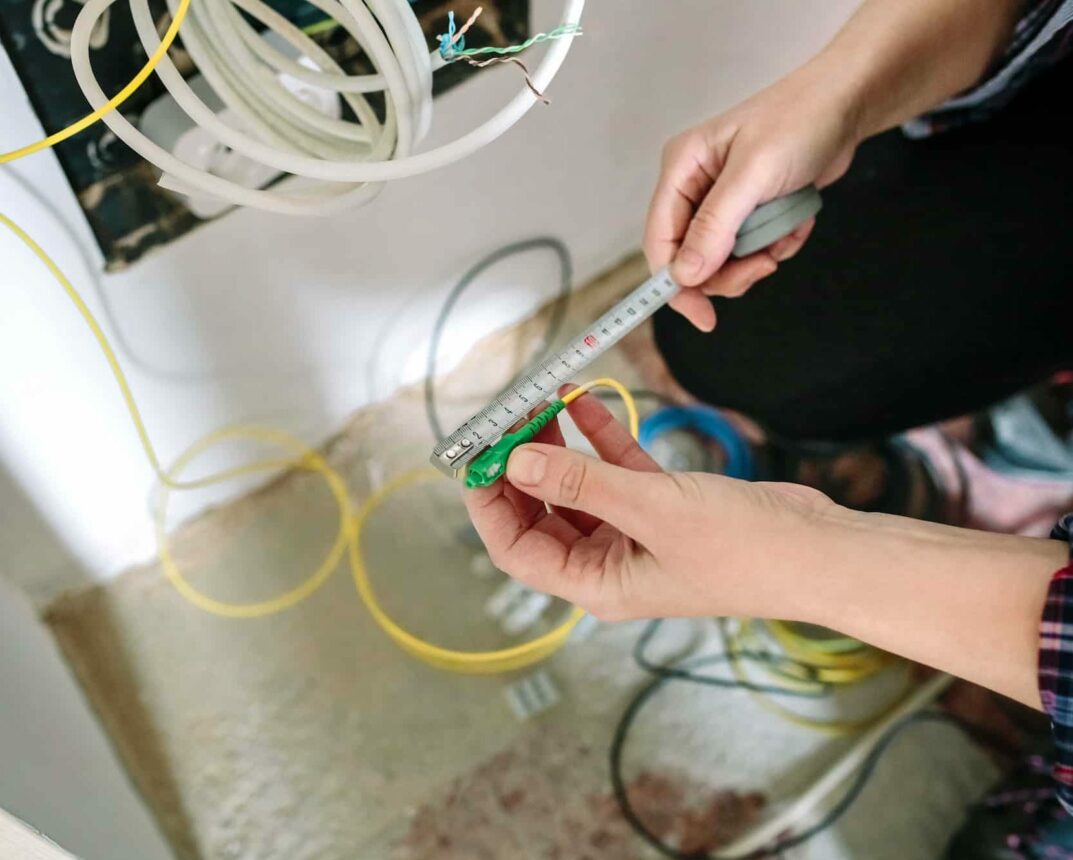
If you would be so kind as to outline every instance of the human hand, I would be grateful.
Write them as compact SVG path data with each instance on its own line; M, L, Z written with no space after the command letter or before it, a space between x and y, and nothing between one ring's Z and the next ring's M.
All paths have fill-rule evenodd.
M815 218L766 249L739 260L728 260L742 222L758 205L813 183L823 187L843 175L850 165L857 143L854 100L833 84L831 74L810 63L739 105L671 139L664 148L661 172L648 213L644 241L644 251L653 272L670 264L672 277L683 289L670 304L703 331L715 328L715 312L706 296L739 296L798 252L814 228Z
M534 443L515 449L508 462L506 479L466 494L466 506L495 566L536 589L562 597L601 618L617 620L636 617L735 614L800 618L803 604L790 595L801 590L802 571L812 557L821 565L823 552L811 549L822 530L814 528L829 513L842 510L816 491L794 485L749 483L715 475L662 472L597 398L587 394L567 406L568 413L602 459L566 449L557 423L549 424Z

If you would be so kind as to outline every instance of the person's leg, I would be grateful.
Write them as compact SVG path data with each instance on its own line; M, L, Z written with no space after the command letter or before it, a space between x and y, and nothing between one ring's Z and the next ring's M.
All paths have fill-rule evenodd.
M863 145L848 175L825 192L825 207L813 236L799 257L740 299L716 301L720 322L712 335L701 334L667 309L655 318L655 340L677 382L700 400L747 414L775 435L794 440L859 441L983 408L1059 369L1073 366L1073 133L1062 111L1073 85L1073 64L1067 62L1030 86L1001 116L990 122L914 143L893 132Z

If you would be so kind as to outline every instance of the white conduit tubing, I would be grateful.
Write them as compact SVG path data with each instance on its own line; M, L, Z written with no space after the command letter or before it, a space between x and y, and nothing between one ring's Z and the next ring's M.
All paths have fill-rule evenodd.
M166 55L155 70L171 95L191 120L233 151L304 181L267 190L251 189L189 165L149 139L115 110L102 119L122 141L164 173L160 185L185 193L205 195L233 204L286 214L330 215L368 202L386 181L418 175L455 163L492 142L518 122L538 100L526 86L495 115L466 134L432 151L413 154L432 121L432 73L446 64L436 51L429 56L422 31L407 0L309 0L357 41L375 69L375 75L348 76L307 34L259 0L194 0L181 32L182 44L223 103L240 117L248 131L228 126L198 98ZM116 0L89 0L78 16L71 35L72 64L78 83L94 110L108 101L91 68L89 49L95 23ZM339 94L354 111L357 122L335 119L315 112L278 81L278 72ZM569 51L572 35L551 42L531 79L541 92L552 82ZM130 0L135 25L144 49L150 53L161 43L146 0ZM319 68L307 68L265 42L238 10L256 19ZM561 24L577 26L585 0L565 0ZM363 94L382 91L386 106L385 120L381 123ZM173 14L179 0L168 0Z

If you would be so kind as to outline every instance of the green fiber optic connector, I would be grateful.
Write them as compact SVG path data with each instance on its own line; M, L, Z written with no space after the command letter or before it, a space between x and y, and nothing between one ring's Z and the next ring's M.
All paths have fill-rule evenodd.
M492 446L478 456L468 467L465 482L467 489L491 486L505 474L508 458L514 449L533 440L537 434L566 406L562 400L556 400L515 432L507 434Z

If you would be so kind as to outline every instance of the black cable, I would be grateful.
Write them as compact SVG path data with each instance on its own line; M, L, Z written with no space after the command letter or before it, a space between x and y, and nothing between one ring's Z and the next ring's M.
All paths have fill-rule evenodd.
M799 670L815 671L787 658L765 652L732 650L726 627L726 619L719 619L726 651L722 654L684 660L670 666L652 662L646 651L664 621L649 621L633 647L633 659L640 668L655 677L629 704L615 729L610 751L610 771L613 793L626 821L642 839L665 855L676 860L715 860L715 856L706 852L692 853L678 851L647 829L630 804L622 773L623 750L630 730L644 704L660 689L672 680L716 687L811 698L827 695L831 687L814 677L808 679L817 686L811 692L762 685L696 673L695 668L736 659L776 666L780 663L791 663ZM852 805L863 790L884 752L905 728L920 721L944 722L955 725L978 743L1005 757L1014 758L1023 751L1001 736L981 727L939 711L919 711L901 719L892 725L861 764L853 783L840 800L820 821L797 834L764 848L732 860L781 857L783 852L807 841L832 826Z
M682 852L664 842L659 836L648 829L631 804L622 773L623 752L630 730L643 706L661 689L671 681L680 680L710 684L695 677L685 678L672 674L660 673L634 697L627 707L615 729L609 754L610 776L614 796L627 823L641 839L665 856L678 860L725 860L707 852ZM936 711L919 711L903 718L891 725L862 763L851 785L835 805L817 822L801 832L758 850L736 857L731 860L758 860L775 855L800 845L833 826L858 798L887 749L906 728L920 722L940 722L954 725L972 735L972 729L948 714ZM691 669L701 665L720 661L724 655L683 662ZM727 682L715 686L735 686Z
M569 251L562 241L553 237L540 237L509 244L488 255L473 266L462 276L451 290L440 311L434 325L429 348L424 388L424 400L427 419L435 439L440 440L446 435L439 417L435 394L437 360L441 339L450 315L461 296L482 273L503 260L529 251L545 249L555 252L560 264L560 288L555 302L540 346L536 351L533 361L543 356L558 336L565 318L570 296L573 274L572 262Z
M830 686L819 679L816 667L803 665L785 656L772 653L734 649L728 646L722 654L685 660L670 666L653 662L646 654L647 648L662 625L663 620L655 620L648 623L633 647L633 659L641 669L661 679L686 681L703 685L812 699L824 697L830 693ZM788 665L807 674L805 682L814 685L811 689L794 689L783 686L758 684L733 678L723 678L697 673L691 670L700 665L726 664L734 661L744 661L764 664L770 667ZM721 629L725 619L720 619ZM724 642L728 641L724 631Z

